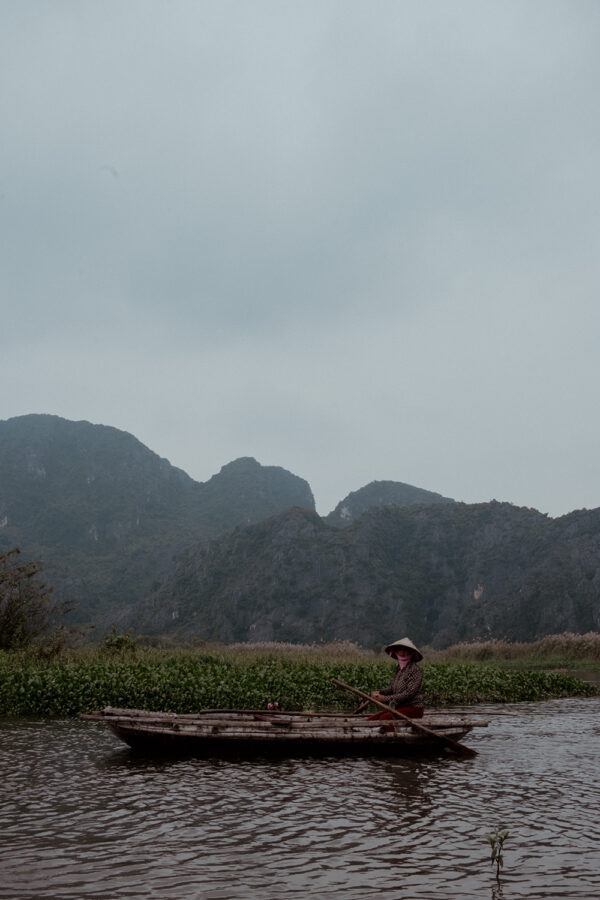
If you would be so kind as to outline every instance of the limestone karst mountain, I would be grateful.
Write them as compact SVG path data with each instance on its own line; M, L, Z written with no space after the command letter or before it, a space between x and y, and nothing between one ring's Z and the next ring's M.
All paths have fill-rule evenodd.
M438 493L415 487L411 485L392 481L373 481L367 485L347 495L325 519L328 524L342 526L346 526L368 510L380 506L407 506L419 504L444 503L454 502L451 498L447 498Z
M587 632L600 629L600 510L575 512L554 521L535 510L494 502L470 505L459 503L401 507L373 507L345 529L328 525L311 510L291 509L252 526L242 527L214 542L189 548L178 560L163 584L135 614L142 631L221 641L279 641L300 642L350 640L372 647L381 646L392 635L409 633L417 643L446 646L457 641L493 637L521 641L563 631Z
M345 639L376 647L391 634L410 633L417 642L439 645L477 637L528 639L563 630L584 631L600 629L600 510L578 511L554 520L534 510L496 502L468 505L410 485L378 480L348 495L328 517L317 516L309 483L280 467L263 466L248 456L229 463L205 483L196 482L129 434L118 429L46 415L28 415L0 422L0 552L19 545L25 558L43 560L45 581L55 586L58 598L78 600L77 621L96 625L98 635L113 623L147 634L221 641L255 640L310 641Z
M19 545L25 555L43 559L47 581L78 600L80 619L92 622L114 607L140 600L153 587L174 554L193 542L214 538L242 523L249 524L296 505L314 509L314 498L307 482L279 467L263 467L253 458L242 458L226 465L206 483L197 482L143 445L132 435L111 427L71 421L49 415L28 415L0 422L0 550Z

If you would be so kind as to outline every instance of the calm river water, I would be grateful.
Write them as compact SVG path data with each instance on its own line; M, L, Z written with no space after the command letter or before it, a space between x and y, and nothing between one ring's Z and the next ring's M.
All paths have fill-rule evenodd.
M414 759L304 759L237 761L186 759L165 761L137 758L99 722L67 721L0 721L0 898L205 898L209 900L243 900L247 898L342 898L346 900L417 898L516 900L543 898L591 898L600 896L599 821L600 699L512 705L504 708L517 716L490 715L489 729L476 729L465 741L480 753L469 760L446 756ZM502 882L496 882L484 834L499 826L509 829Z

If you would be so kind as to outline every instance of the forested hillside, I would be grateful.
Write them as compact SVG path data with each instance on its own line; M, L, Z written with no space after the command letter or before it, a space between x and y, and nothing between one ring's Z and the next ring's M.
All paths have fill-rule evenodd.
M325 641L350 639L366 646L377 646L395 635L410 633L416 641L441 646L480 636L524 640L565 630L583 632L600 628L600 510L576 512L553 521L535 510L492 502L473 506L459 503L371 509L343 530L328 525L312 511L295 509L186 551L161 587L135 616L139 628L145 631L222 641Z

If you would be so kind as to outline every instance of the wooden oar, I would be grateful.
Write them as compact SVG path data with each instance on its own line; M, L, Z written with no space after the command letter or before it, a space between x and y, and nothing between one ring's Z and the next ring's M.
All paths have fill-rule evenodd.
M401 713L389 706L371 697L365 693L338 680L339 679L332 678L333 683L371 702L385 710L392 712L395 717L405 720L414 728L421 731L442 742L451 748L456 752L464 756L473 757L477 755L477 752L444 735L439 734L432 730L422 725L416 720Z

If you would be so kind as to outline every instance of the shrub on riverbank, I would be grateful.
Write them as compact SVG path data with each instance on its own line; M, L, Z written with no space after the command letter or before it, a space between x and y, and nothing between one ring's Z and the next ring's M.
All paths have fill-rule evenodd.
M142 708L188 713L203 708L265 709L268 703L277 701L283 709L338 708L345 711L356 707L357 699L330 682L335 677L368 693L390 682L394 665L379 656L338 646L328 660L320 647L318 654L310 649L275 653L272 647L169 652L136 648L122 653L91 652L75 654L50 662L41 662L30 655L14 653L0 653L0 716L52 715L69 716L107 706ZM568 696L590 696L599 693L593 686L561 673L511 672L475 664L423 663L425 693L427 706L534 700Z

